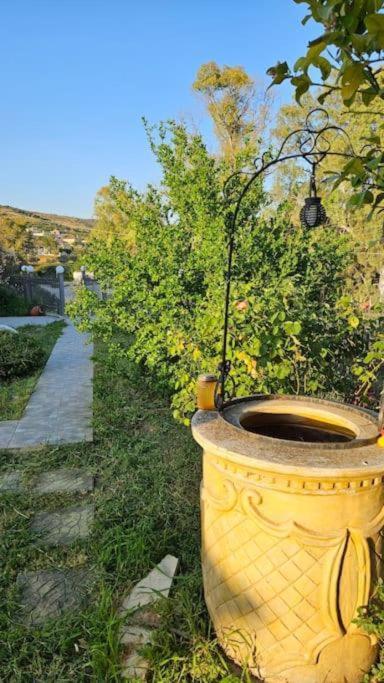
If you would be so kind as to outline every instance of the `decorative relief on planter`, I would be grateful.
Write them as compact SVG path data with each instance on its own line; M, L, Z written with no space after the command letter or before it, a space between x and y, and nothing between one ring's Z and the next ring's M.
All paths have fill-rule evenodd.
M384 523L382 475L375 473L364 479L360 471L354 476L315 476L310 472L269 472L258 467L259 461L243 458L246 464L240 464L233 453L223 454L223 442L218 449L208 448L204 432L204 474L201 492L202 520L202 560L206 602L218 637L227 653L242 666L246 662L253 673L270 682L288 683L359 682L374 661L376 654L376 640L360 630L354 622L359 607L367 603L380 571L381 540L380 531Z
M262 645L268 669L281 670L288 665L316 664L317 658L327 644L349 633L357 633L357 627L352 622L357 615L357 607L367 603L371 586L371 556L367 539L371 538L375 544L380 542L379 530L383 527L384 509L362 529L338 529L326 535L307 528L294 520L279 524L263 516L261 491L254 487L236 488L235 483L228 479L222 479L223 497L210 493L206 485L202 489L202 503L204 507L204 571L207 603L212 612L219 612L221 637L225 637L225 622L231 631L252 628L257 634L255 653L257 655L257 640ZM226 546L230 554L236 551L236 561L232 572L223 568L227 558L222 551ZM236 642L233 647L233 658L240 660L237 651L245 649ZM287 647L290 653L299 651L297 658L290 654L287 659L284 651ZM239 573L239 557L245 560ZM348 600L340 599L348 593ZM217 489L218 475L214 477Z

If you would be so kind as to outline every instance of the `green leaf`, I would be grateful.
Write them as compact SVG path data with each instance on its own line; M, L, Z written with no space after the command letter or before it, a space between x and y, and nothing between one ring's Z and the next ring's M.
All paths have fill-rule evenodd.
M342 82L341 91L342 97L345 104L354 97L361 84L365 81L365 73L363 65L355 62L347 67L343 73L341 81Z
M367 89L362 91L361 95L364 105L368 106L378 94L373 88L369 88Z
M282 363L276 366L275 367L275 376L279 379L284 379L290 375L291 371L291 366L287 363Z
M351 315L348 319L348 322L351 327L355 329L359 326L359 320L355 315Z
M278 62L275 66L268 68L266 74L274 78L271 85L279 84L287 78L289 77L289 68L287 62Z
M295 97L296 101L300 104L301 97L307 92L311 84L309 77L304 74L303 75L295 77L291 79L292 84L296 87L295 93Z
M286 333L290 335L296 335L300 333L301 329L301 323L298 321L293 322L291 321L286 321L283 325L283 327Z
M318 67L320 69L322 76L323 81L327 80L332 70L332 66L328 59L324 58L326 57L319 56L314 62L314 66Z
M319 95L317 99L320 104L323 105L326 99L330 95L332 91L331 90L327 90Z
M384 14L380 13L369 14L365 19L365 24L369 33L376 36L380 36L380 34L384 34Z

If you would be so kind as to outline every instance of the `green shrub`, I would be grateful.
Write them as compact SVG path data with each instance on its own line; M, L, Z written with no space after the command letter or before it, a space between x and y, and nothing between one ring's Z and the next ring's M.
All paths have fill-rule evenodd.
M31 308L26 303L23 297L19 295L9 288L4 286L0 286L0 316L23 315L28 315L28 308Z
M0 381L8 381L18 377L22 377L32 373L44 364L46 357L44 350L39 342L35 339L22 332L15 334L5 331L0 331Z

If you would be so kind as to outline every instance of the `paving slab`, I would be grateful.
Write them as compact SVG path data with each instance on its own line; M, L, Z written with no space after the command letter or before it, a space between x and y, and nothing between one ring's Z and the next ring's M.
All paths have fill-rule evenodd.
M84 540L89 536L92 526L94 518L94 505L81 505L79 506L73 506L63 509L55 511L39 512L34 515L31 525L31 531L39 535L39 543L49 545L68 545L78 540Z
M53 493L87 493L92 491L94 487L94 479L93 475L89 474L84 470L80 469L56 469L39 474L34 481L33 493L43 495Z
M121 673L122 677L129 680L145 680L149 667L149 663L140 653L140 649L151 641L152 630L137 626L129 626L122 636L120 641L124 648Z
M17 575L17 585L20 590L20 604L23 615L23 620L30 625L36 625L41 624L50 618L56 618L65 612L79 609L92 588L92 576L89 570L76 568L76 569L32 571Z
M31 396L21 420L0 422L0 449L27 449L41 446L92 441L93 364L92 360L93 348L88 335L79 333L67 318L67 325L55 345L52 352ZM12 326L13 321L17 327L27 323L35 324L52 322L58 319L50 316L32 318L0 318Z
M16 493L22 491L22 473L19 471L13 471L15 472L10 472L0 475L0 493Z
M178 559L171 555L166 555L161 561L144 579L137 583L129 594L123 601L120 608L120 615L152 604L162 597L168 597L172 584L172 582L178 566Z
M143 580L136 584L130 593L123 601L119 610L119 615L124 616L128 615L129 621L122 624L120 631L120 643L125 646L121 664L121 677L131 681L138 680L145 680L149 669L149 663L140 652L141 648L151 640L154 630L159 624L159 619L154 609L149 609L161 598L168 597L172 582L179 563L178 559L171 555L167 555L161 561Z

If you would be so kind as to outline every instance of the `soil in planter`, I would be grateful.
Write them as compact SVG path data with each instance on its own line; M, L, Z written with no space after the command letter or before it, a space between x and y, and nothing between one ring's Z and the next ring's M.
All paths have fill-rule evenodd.
M275 414L260 412L255 412L244 417L241 421L242 427L247 431L270 437L292 441L315 443L326 442L339 443L352 441L357 435L343 426L331 424L292 414Z

